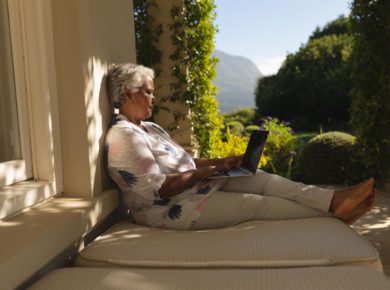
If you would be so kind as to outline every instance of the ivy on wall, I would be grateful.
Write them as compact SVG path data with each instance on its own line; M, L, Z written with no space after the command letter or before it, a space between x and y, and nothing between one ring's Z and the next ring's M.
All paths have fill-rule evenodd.
M218 103L215 97L217 88L212 84L212 80L215 76L217 59L210 56L214 48L214 37L216 29L213 23L216 16L214 0L183 0L183 6L172 6L171 10L172 24L170 28L172 35L171 39L176 49L169 57L176 63L171 69L172 75L176 81L170 84L173 94L164 102L185 102L190 110L190 119L193 130L194 142L201 157L210 157L220 137L220 130L222 126L222 118L218 116ZM155 69L158 77L158 65L161 61L162 53L156 46L163 28L147 11L152 7L157 7L156 0L133 0L136 37L137 62L144 65ZM178 129L179 122L188 116L171 110L165 105L161 104L156 110L168 110L172 115L175 121L166 129L171 130Z
M355 0L352 4L352 12L351 17L353 30L355 38L355 43L352 56L353 58L353 70L354 88L352 92L352 104L351 109L352 121L357 139L360 156L366 167L367 175L376 177L383 180L387 179L390 174L390 61L389 52L390 54L390 2L386 0L367 1L363 0Z
M172 32L172 41L176 48L170 58L176 62L172 70L172 75L178 80L171 85L174 92L170 101L185 101L190 108L191 118L194 134L199 151L201 157L209 157L213 154L214 147L220 137L220 129L222 126L222 119L218 115L218 103L215 97L216 93L216 88L212 83L216 73L216 65L217 59L211 56L214 46L214 37L216 30L213 22L216 16L215 9L214 0L184 0L184 7L173 6L171 10L172 24L171 28Z

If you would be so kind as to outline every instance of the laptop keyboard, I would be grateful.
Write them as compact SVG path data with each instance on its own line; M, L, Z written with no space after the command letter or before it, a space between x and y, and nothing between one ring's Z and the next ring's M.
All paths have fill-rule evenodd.
M245 168L235 168L231 169L223 173L222 175L227 176L239 176L248 174L252 174L253 173L249 171L244 169Z

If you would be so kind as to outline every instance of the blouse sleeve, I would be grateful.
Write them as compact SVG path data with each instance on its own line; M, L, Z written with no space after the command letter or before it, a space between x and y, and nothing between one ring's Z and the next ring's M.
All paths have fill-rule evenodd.
M108 156L108 167L110 175L125 195L127 192L130 199L131 207L136 210L140 210L148 208L153 205L154 200L159 199L158 191L167 177L162 173L145 137L141 133L131 128L123 128L118 128L109 136L107 144Z

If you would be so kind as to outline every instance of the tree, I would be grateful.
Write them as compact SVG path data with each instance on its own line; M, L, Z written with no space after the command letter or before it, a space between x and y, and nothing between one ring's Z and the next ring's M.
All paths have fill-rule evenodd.
M312 40L320 38L324 36L330 35L334 35L339 36L346 34L351 34L352 30L351 25L349 18L345 17L342 14L339 18L327 24L321 30L318 26L316 29L312 34L308 40Z
M320 124L330 129L346 124L349 120L349 110L350 101L349 92L352 86L350 78L350 66L349 59L352 48L353 39L350 33L348 18L340 18L330 23L322 30L316 29L307 43L301 47L297 53L288 55L282 67L276 75L263 78L259 81L256 93L257 117L274 116L280 119L291 122L293 128L300 130L317 129Z
M368 175L375 176L383 180L389 177L390 173L390 2L386 0L364 1L366 0L355 0L352 5L352 12L351 16L355 43L352 56L353 64L353 71L354 87L352 93L352 103L351 110L352 122L357 138L358 146L360 154L360 158L364 161Z

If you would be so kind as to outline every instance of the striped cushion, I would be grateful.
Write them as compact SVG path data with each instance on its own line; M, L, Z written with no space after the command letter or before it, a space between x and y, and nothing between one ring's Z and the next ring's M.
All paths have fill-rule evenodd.
M123 290L174 290L178 289L195 290L216 290L221 289L226 290L249 289L266 290L280 289L299 290L365 290L370 289L381 290L390 289L390 280L382 274L364 267L313 267L311 268L269 269L222 269L218 270L184 269L177 270L145 269L91 268L66 268L54 271L33 285L29 290L44 290L48 289L63 290L79 290L100 289Z
M349 227L336 218L316 218L276 221L251 221L227 228L198 231L179 231L158 229L142 226L127 222L122 222L114 226L84 249L77 258L76 265L90 267L124 266L133 267L188 268L237 268L244 267L260 268L341 265L365 265L381 271L382 267L377 250Z

